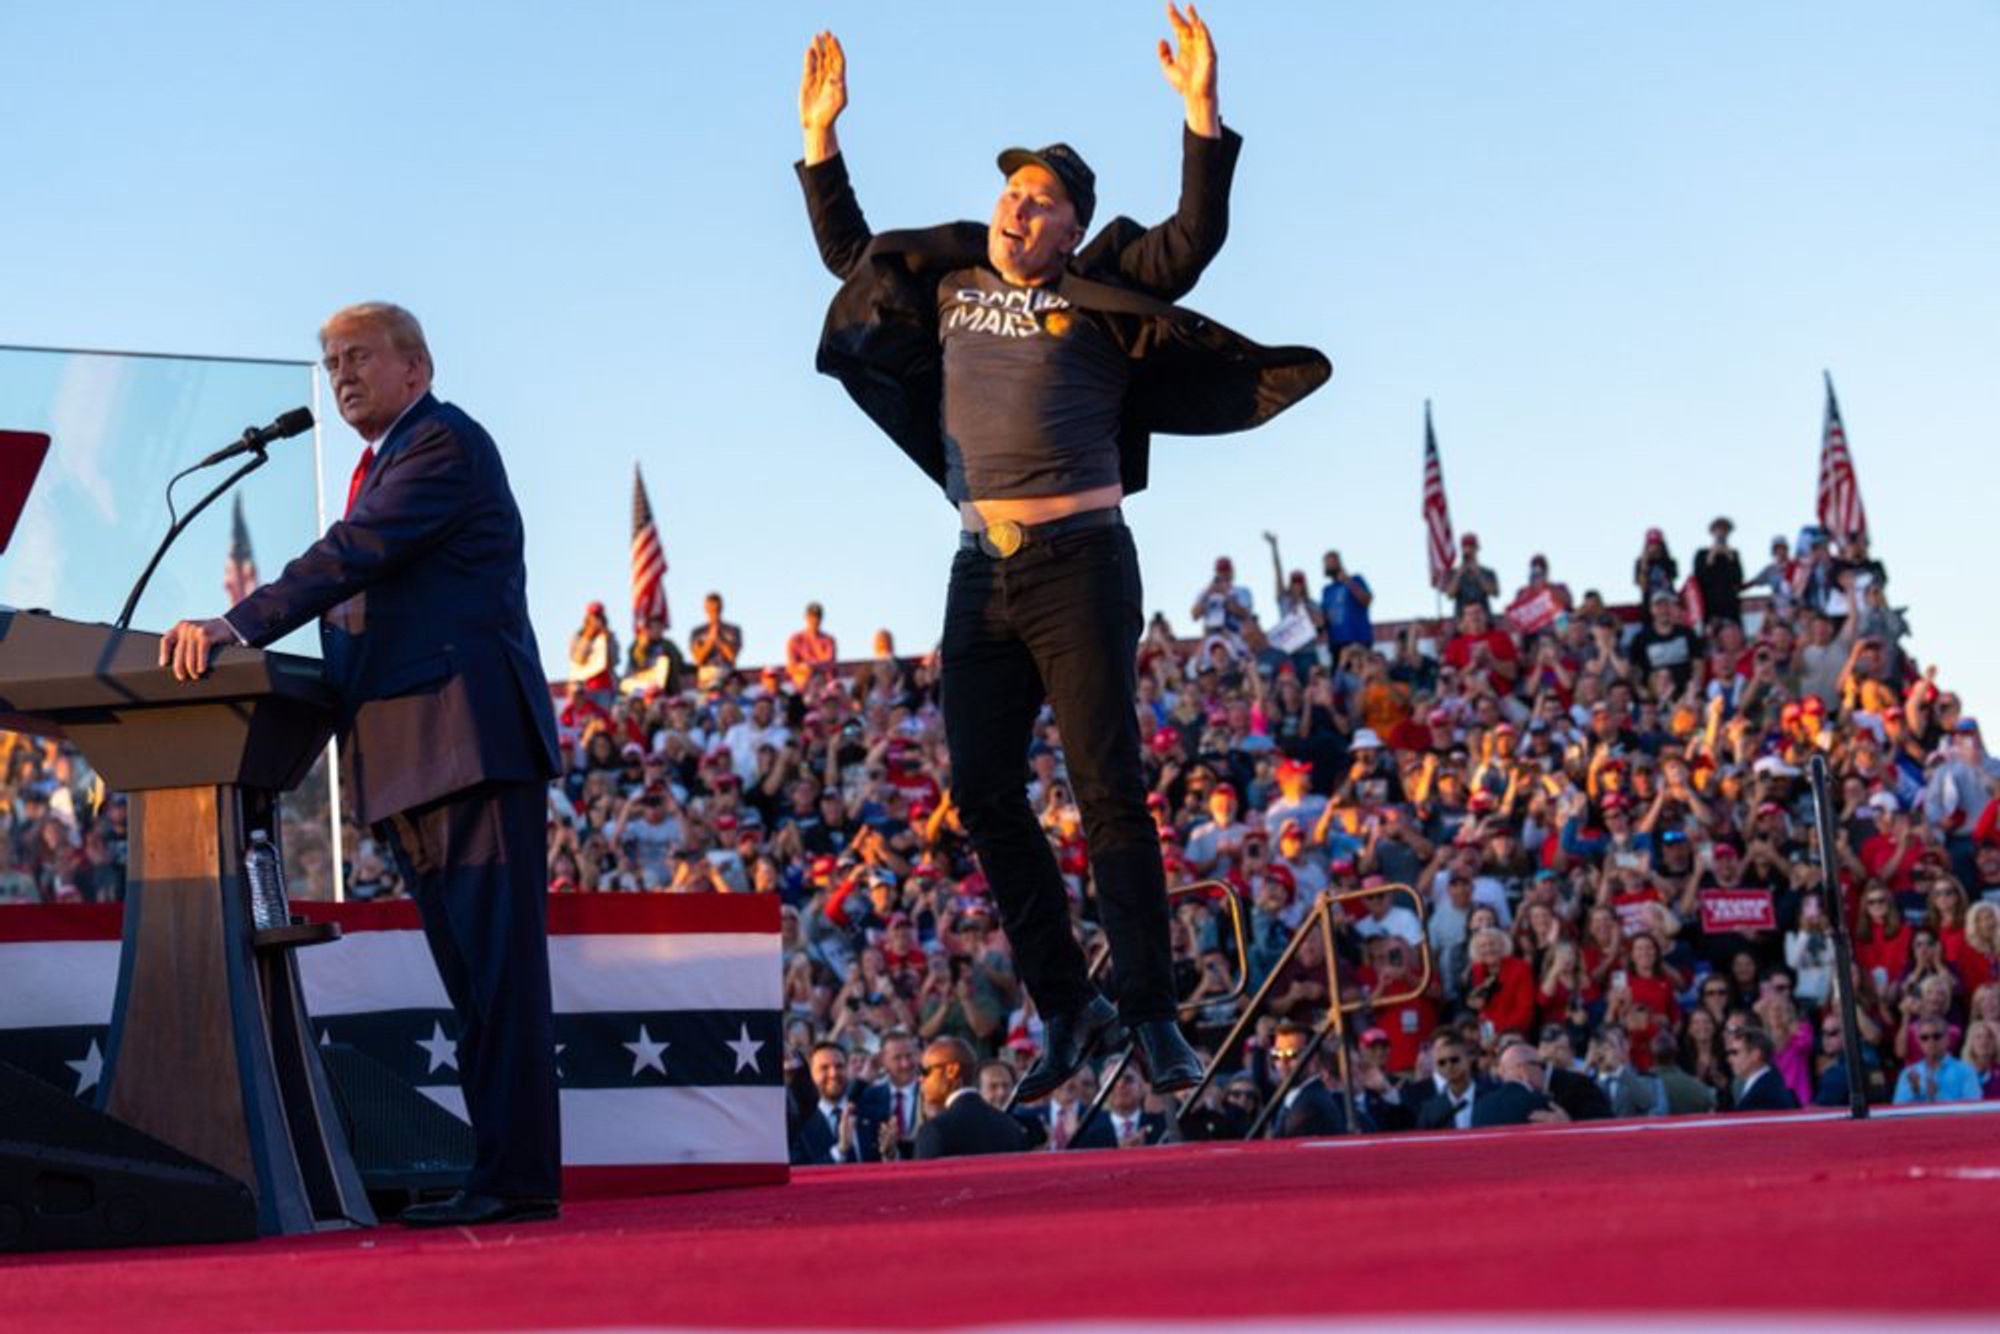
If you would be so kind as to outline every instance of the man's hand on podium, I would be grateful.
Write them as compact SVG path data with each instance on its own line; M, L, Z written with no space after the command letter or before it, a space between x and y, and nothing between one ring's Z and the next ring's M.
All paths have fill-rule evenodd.
M199 679L206 672L212 647L240 642L227 620L219 617L200 621L183 620L172 627L161 637L159 665L163 667L171 666L177 680L188 681Z

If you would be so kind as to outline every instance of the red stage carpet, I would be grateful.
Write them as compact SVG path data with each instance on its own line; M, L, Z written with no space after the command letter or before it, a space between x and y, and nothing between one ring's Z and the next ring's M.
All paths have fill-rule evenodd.
M1731 1313L1729 1325L1818 1312L1871 1326L2000 1310L2000 1118L1951 1113L1871 1120L1676 1121L1279 1144L1207 1146L801 1171L790 1186L571 1206L560 1223L437 1235L388 1229L216 1248L18 1257L0 1262L0 1328L159 1330L606 1328L928 1329L1123 1320L1138 1330L1170 1321L1294 1316L1284 1328L1320 1328L1358 1317L1434 1317L1441 1328L1561 1314L1607 1325L1692 1312Z

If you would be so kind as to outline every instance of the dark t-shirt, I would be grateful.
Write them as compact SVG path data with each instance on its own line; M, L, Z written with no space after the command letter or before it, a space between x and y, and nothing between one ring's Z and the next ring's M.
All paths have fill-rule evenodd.
M1662 669L1670 671L1676 689L1684 689L1692 676L1695 664L1702 652L1700 640L1684 627L1673 627L1664 633L1657 632L1649 622L1632 641L1630 657L1646 674Z
M946 493L952 501L1070 494L1119 481L1119 421L1130 373L1126 356L1103 329L1049 289L1015 287L983 267L948 274L939 287L939 324L944 366L943 435L947 466Z

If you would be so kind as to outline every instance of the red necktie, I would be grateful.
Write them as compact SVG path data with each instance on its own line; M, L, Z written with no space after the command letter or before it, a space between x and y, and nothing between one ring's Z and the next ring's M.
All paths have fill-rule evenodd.
M350 514L375 457L375 452L372 446L367 446L360 457L352 475L344 515Z

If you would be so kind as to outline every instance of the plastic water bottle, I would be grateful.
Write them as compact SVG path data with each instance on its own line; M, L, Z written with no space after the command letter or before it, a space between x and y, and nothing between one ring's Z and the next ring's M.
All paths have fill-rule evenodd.
M259 931L289 925L290 916L280 859L265 830L252 830L250 845L244 856L244 870L249 885L253 927Z

